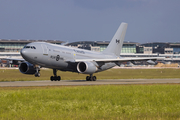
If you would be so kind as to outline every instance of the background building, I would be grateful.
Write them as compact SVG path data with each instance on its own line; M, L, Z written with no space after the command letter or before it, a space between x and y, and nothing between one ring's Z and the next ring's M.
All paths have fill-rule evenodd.
M180 54L180 43L171 43L169 44L170 48L173 48L173 53L176 54Z
M126 40L123 44L123 46L121 52L121 56L124 57L165 57L164 63L165 62L171 62L180 63L180 43L169 43L157 42L140 44L135 42L126 42ZM63 41L55 40L10 40L0 39L0 59L7 58L11 58L9 57L16 58L21 58L20 51L26 44L33 42L47 42L56 44L60 44L64 43ZM110 41L78 41L80 42L75 42L64 44L66 46L74 47L99 52L103 51L108 46L109 42ZM2 59L1 61L0 63L2 63ZM7 62L10 63L12 62Z
M61 44L62 42L63 41L55 40L12 40L0 39L0 52L20 52L21 49L27 44L33 42L47 42L57 44Z
M109 41L81 41L77 42L74 42L66 44L66 46L69 46L79 48L90 50L100 52L107 48L107 47L109 43ZM126 42L126 40L123 44L123 46L121 52L122 53L136 53L136 48L137 44L138 44L140 43L130 42Z
M153 42L151 43L146 43L139 45L141 46L145 47L143 48L148 47L150 50L150 46L152 49L152 53L165 54L179 54L180 52L180 43L169 43L157 42ZM148 49L144 49L144 51L145 55L147 51L146 50ZM139 53L141 53L140 51Z
M135 53L148 54L179 54L180 52L180 43L169 43L157 42L140 44L135 42L128 42L124 41L121 53L132 53L137 54ZM0 52L18 52L27 44L33 42L47 42L56 44L60 44L64 43L63 41L55 40L12 40L0 39ZM109 42L110 41L78 41L80 42L75 42L64 44L67 46L69 46L84 49L100 52L104 50L108 46Z

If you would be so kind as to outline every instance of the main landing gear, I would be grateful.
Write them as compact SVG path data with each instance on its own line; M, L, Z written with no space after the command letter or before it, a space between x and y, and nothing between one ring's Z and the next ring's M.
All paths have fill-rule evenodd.
M53 72L54 76L51 76L50 79L52 81L60 81L61 79L61 77L59 76L57 76L57 70L55 69L53 69Z
M35 78L36 77L40 77L40 67L39 66L34 68L36 68Z
M89 74L91 75L86 77L86 81L96 81L97 77L96 79L96 76L94 76L91 74Z

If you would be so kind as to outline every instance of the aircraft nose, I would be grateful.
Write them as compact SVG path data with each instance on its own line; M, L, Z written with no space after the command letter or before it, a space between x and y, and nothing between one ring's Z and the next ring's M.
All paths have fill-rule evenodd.
M27 49L22 49L20 52L21 56L25 59L27 59L28 55L28 53L29 53Z
M27 52L26 51L25 49L21 49L20 54L23 55Z

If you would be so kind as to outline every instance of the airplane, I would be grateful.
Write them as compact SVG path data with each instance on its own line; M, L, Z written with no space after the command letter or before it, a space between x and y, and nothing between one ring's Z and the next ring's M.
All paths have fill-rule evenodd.
M124 62L131 61L129 62L146 60L151 62L152 64L156 59L157 61L157 57L139 58L124 58L120 56L121 51L126 32L128 24L123 22L120 25L114 36L105 50L101 52L97 52L81 49L65 46L47 43L45 42L33 42L26 45L20 52L21 56L23 57L25 61L20 63L19 68L20 72L24 74L31 74L36 76L34 77L39 77L40 75L40 68L43 67L53 69L53 72L54 76L51 76L50 79L52 81L60 81L61 77L57 75L57 70L64 71L69 71L84 74L88 74L90 75L86 77L86 81L95 81L97 80L96 76L93 76L94 73L100 72L111 68L117 65L119 66Z

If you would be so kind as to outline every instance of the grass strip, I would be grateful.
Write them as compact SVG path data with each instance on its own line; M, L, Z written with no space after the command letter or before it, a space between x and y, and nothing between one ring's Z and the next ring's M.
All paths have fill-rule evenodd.
M64 120L73 119L109 119L145 119L149 120L156 119L180 119L180 84L171 84L169 85L113 85L91 86L62 87L34 87L4 88L0 88L0 119L12 119L16 120L23 119L29 120L34 119L43 119L47 120L52 119L60 119Z
M165 79L172 78L180 78L180 69L172 69L166 68L168 69L112 69L98 73L93 74L97 76L97 79L148 79L163 78L167 78ZM21 81L46 80L50 80L50 76L54 75L53 74L52 70L48 69L43 69L40 71L41 75L41 77L34 77L34 75L28 75L20 73L18 69L0 69L0 81ZM75 73L70 72L66 72L58 71L57 74L61 76L62 80L85 80L85 79L87 75Z

